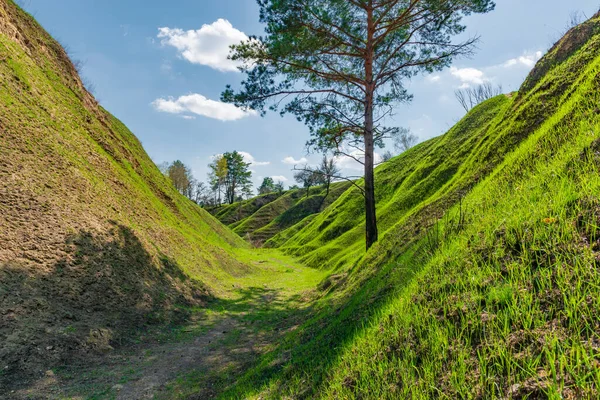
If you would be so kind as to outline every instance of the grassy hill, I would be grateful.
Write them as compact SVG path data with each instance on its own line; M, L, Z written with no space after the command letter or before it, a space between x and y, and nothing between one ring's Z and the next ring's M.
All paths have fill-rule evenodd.
M233 251L247 246L240 238L202 209L178 194L146 154L137 138L120 122L101 107L86 90L65 51L27 14L9 0L0 0L0 316L0 358L3 362L0 377L40 370L50 363L63 362L73 356L103 352L130 330L151 323L165 323L186 318L181 306L200 306L233 278L249 270Z
M363 197L346 183L338 183L325 201L319 188L307 198L302 190L267 195L215 210L216 219L179 194L153 164L134 135L89 95L62 47L10 0L0 0L0 387L17 386L16 398L132 398L157 395L168 398L452 398L598 398L600 394L600 108L600 15L571 30L538 63L518 92L496 97L474 108L446 134L421 144L377 168L376 175L380 242L364 252ZM275 249L253 250L240 236L255 242ZM162 341L148 331L161 326ZM112 347L131 342L136 344L121 350ZM18 381L35 374L33 384Z
M307 225L276 236L270 241L312 266L336 272L319 285L323 295L314 305L315 315L226 394L228 398L506 398L597 398L600 384L600 317L599 229L600 143L599 77L600 73L600 19L598 15L568 32L535 67L517 94L496 97L478 106L445 135L422 144L377 169L376 176L382 239L366 255L362 249L363 227L354 223L362 212L362 198L351 188ZM274 367L280 359L288 360L280 368Z
M326 208L352 185L348 182L338 182L331 185L329 193L326 197L326 189L322 187L312 187L308 197L305 189L290 190L282 193L270 193L244 201L216 208L211 211L215 217L228 226L236 233L257 246L261 246L265 242L281 232L299 223L305 223L316 214Z

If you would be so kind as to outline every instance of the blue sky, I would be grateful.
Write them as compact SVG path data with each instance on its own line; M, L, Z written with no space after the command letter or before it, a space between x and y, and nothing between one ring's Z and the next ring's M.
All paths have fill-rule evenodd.
M306 156L304 144L309 137L307 129L293 118L283 118L273 114L261 119L217 102L226 84L236 84L243 78L222 55L229 42L249 35L262 33L255 0L180 0L168 2L153 0L21 0L20 4L69 50L73 58L84 61L83 75L95 88L94 93L103 106L125 123L142 142L146 150L156 163L178 159L191 166L195 177L205 180L211 155L236 150L247 153L256 183L264 176L273 176L291 185L293 162L305 158L314 163L319 156ZM599 0L497 0L496 10L488 14L468 17L468 34L482 36L476 54L469 59L457 59L452 68L440 73L416 78L408 86L414 97L413 103L399 107L394 118L396 125L410 128L421 141L442 134L465 114L452 94L456 88L488 81L503 85L505 92L516 90L536 61L563 32L572 12L579 11L591 17L600 5ZM360 167L349 160L341 160L346 172L356 176Z

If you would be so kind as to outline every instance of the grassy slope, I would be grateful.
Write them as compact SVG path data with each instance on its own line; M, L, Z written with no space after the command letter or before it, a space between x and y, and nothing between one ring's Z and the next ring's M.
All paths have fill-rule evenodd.
M224 224L230 226L235 224L249 217L262 207L274 201L282 195L279 193L270 193L258 196L257 196L250 199L232 204L223 205L215 208L208 209L212 214Z
M301 255L309 264L341 271L322 283L323 297L314 307L317 314L227 393L226 397L255 397L392 398L596 398L600 381L600 322L599 227L600 152L599 135L600 18L596 17L571 32L541 60L516 96L495 98L479 106L445 136L424 143L377 170L379 215L385 233L379 243L361 259L362 228L352 226L362 200L351 190L281 245L291 253ZM283 368L272 365L281 354L289 361Z
M122 124L99 106L83 86L64 50L30 17L9 0L0 0L0 232L0 313L4 316L0 329L0 359L11 367L0 372L0 377L64 360L74 354L104 350L125 331L150 322L168 322L182 317L175 306L183 304L201 305L211 293L219 293L228 280L246 272L249 268L237 259L234 249L247 247L243 241L206 212L176 192L146 154L137 138Z
M282 231L300 222L324 209L333 202L345 191L350 187L350 183L344 182L339 182L331 185L329 196L325 197L326 191L324 187L312 188L308 197L305 190L291 190L281 194L272 193L260 196L241 202L215 209L211 211L220 221L232 228L234 232L255 244L260 245Z
M467 185L457 180L470 181L474 172L468 171L466 175L464 165L472 158L477 157L482 147L490 137L489 125L511 105L512 100L502 95L476 108L445 135L430 140L391 160L379 167L376 171L379 228L382 236L404 226L407 217L418 212L425 204L431 203L440 198L454 198L458 192L464 191ZM293 254L300 256L309 265L316 268L343 270L364 254L364 201L357 189L353 188L343 194L334 204L312 220L309 224L301 229L290 228L297 233L290 235L284 231L269 243L274 246L280 247ZM424 216L430 220L436 217L435 213ZM427 221L421 221L420 225L426 225Z

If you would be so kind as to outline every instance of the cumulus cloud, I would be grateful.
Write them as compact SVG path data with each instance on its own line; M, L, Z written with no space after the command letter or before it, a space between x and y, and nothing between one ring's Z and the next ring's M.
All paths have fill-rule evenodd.
M285 157L282 161L284 164L293 165L300 164L304 164L308 162L308 160L304 157L301 158L297 160L292 157L293 156L287 156L289 157Z
M244 33L233 27L229 21L224 19L219 19L210 25L206 24L197 30L190 30L186 31L177 28L161 27L157 36L161 41L162 44L174 47L178 50L180 56L192 63L207 66L220 71L237 71L238 63L228 59L230 50L230 46L248 40L248 36Z
M472 84L479 85L489 80L485 76L484 72L478 69L474 68L461 68L451 67L450 71L451 75L460 80L463 84L463 86L468 86Z
M286 182L289 180L285 176L271 176L272 179L276 182Z
M223 121L233 121L258 114L252 110L244 110L231 104L221 102L208 99L204 96L199 94L191 94L180 97L176 99L172 97L166 98L159 98L152 103L155 109L162 112L177 114L191 113Z
M533 53L526 53L519 57L511 59L501 65L505 68L509 68L517 66L523 66L532 69L539 60L540 60L543 55L542 51L538 51Z
M245 162L250 164L254 166L261 166L270 165L270 162L268 161L263 162L255 160L254 156L247 152L243 151L238 151L243 157Z
M429 75L428 77L427 75L427 80L432 83L436 83L441 81L441 76L439 75Z

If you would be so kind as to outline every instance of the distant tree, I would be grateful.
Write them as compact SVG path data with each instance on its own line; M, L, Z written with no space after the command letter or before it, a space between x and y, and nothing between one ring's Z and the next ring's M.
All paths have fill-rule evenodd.
M295 181L299 183L306 191L306 196L308 197L310 193L310 188L318 183L319 179L319 175L317 174L306 166L305 168L296 172L294 176Z
M323 157L315 172L319 179L319 183L325 185L326 189L326 193L325 197L329 196L330 186L332 181L339 178L339 175L341 171L337 165L334 157L329 158L324 154Z
M272 177L267 177L265 178L264 178L262 183L257 189L259 195L275 192L276 190L275 183Z
M188 197L191 197L191 186L193 179L191 171L184 163L179 160L175 160L168 168L167 171L167 175L170 179L176 189L182 194Z
M455 97L467 113L473 108L479 104L503 93L503 89L501 85L494 86L490 81L474 87L470 87L463 89L459 89L455 91Z
M168 170L170 166L170 163L166 161L156 165L158 168L163 175L168 176Z
M290 185L288 188L288 190L297 190L301 188L298 185L294 184L295 185Z
M575 10L571 12L569 16L569 20L565 28L565 33L569 30L579 25L589 18L587 16L584 11L577 10Z
M202 199L202 205L206 207L206 206L215 207L222 204L218 202L218 196L215 189L211 186L207 186L207 188L205 194Z
M204 182L196 181L192 181L192 195L191 199L197 204L202 206L206 206L210 201L211 194L207 186Z
M241 193L247 192L251 192L251 179L252 173L249 169L250 163L245 162L242 154L236 151L225 153L224 152L223 157L226 161L227 169L227 173L225 181L225 189L226 199L229 204L233 204Z
M266 25L266 36L253 38L233 47L230 59L240 62L247 77L238 93L228 86L222 95L222 100L246 108L251 108L265 114L267 110L275 110L282 104L282 113L291 113L307 124L313 137L308 146L322 150L331 150L347 155L346 149L360 147L363 153L366 242L367 249L378 240L374 177L374 151L394 129L383 125L397 104L412 99L406 89L406 81L420 72L431 72L449 66L454 57L471 53L477 38L471 38L455 44L453 37L464 32L463 17L475 13L486 13L494 8L493 0L259 0L260 21Z
M221 194L224 189L228 174L228 165L227 160L223 155L219 155L214 157L213 162L209 166L210 170L209 175L209 181L212 188L215 191L217 204L221 204Z
M409 129L404 128L400 128L394 135L393 137L395 150L400 153L404 152L408 150L416 145L418 141L418 137L411 133Z
M276 193L280 194L285 190L284 185L285 184L281 181L279 181L275 184L274 188Z
M252 197L253 196L253 192L252 187L249 183L248 185L245 185L242 189L242 196L243 198L248 199Z
M388 151L384 152L383 157L382 155L383 162L387 162L388 161L395 156L394 155L390 150L386 150Z

